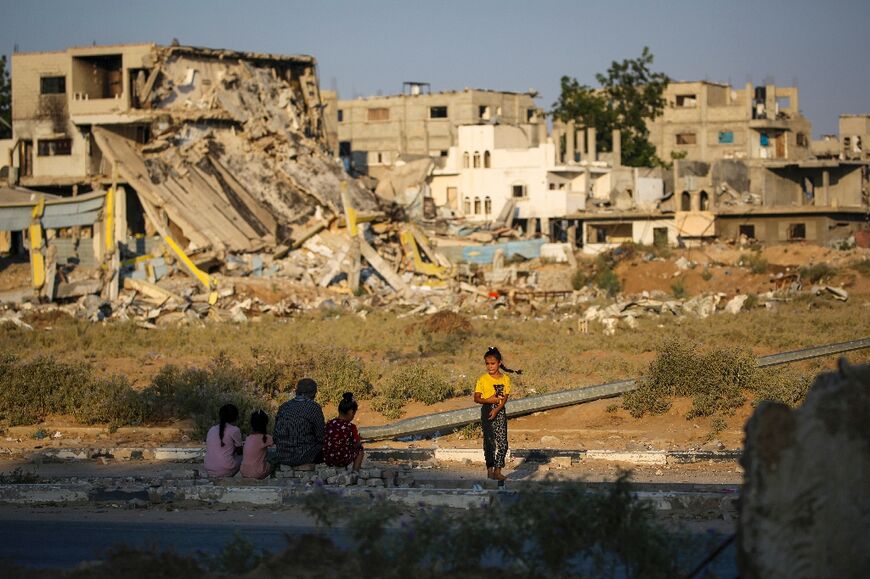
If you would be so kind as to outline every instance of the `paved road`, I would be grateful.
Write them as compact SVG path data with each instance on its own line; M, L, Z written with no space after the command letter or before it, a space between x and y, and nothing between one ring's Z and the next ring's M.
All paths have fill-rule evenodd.
M217 553L238 533L260 549L277 552L286 546L285 534L293 535L320 531L305 514L298 510L237 509L215 510L207 508L179 511L72 508L0 506L0 558L19 565L36 568L69 568L86 561L99 559L108 549L120 544L136 547L170 549L182 554ZM715 544L733 531L733 522L707 521L692 525L687 529L694 535L705 535ZM736 576L736 555L732 544L712 565L718 577ZM348 545L339 529L328 533L339 545ZM700 552L689 555L689 561L700 561L707 552Z
M0 511L0 558L31 567L69 568L85 561L97 559L110 548L120 544L136 547L170 549L183 554L201 552L214 553L220 551L237 533L261 549L278 552L286 545L285 534L300 534L319 531L310 519L303 514L295 511L241 510L226 511L198 510L173 512L149 510L133 511L69 509L38 509L2 507Z

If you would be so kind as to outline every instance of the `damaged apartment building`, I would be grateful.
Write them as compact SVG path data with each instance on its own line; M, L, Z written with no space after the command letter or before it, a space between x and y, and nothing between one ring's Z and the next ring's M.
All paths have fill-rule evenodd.
M376 210L375 196L351 179L328 151L315 59L310 56L282 56L172 45L136 44L72 48L56 52L14 53L12 60L13 137L0 143L0 167L9 187L3 192L0 228L6 233L7 250L22 250L31 221L41 219L47 243L59 261L101 263L113 247L105 238L114 237L126 255L148 252L154 243L167 242L192 260L223 259L230 253L271 251L277 246L294 244L343 212L342 188L358 211ZM41 202L27 189L38 189Z
M797 87L755 86L748 83L741 91L723 83L702 82L670 82L664 94L666 104L662 115L649 123L650 137L660 158L673 164L672 184L677 232L681 239L691 242L715 238L733 239L746 238L768 242L805 241L825 244L848 238L854 232L867 227L868 203L868 166L866 157L845 154L836 158L816 154L819 148L811 140L811 123L800 111ZM857 121L855 131L867 131Z
M535 91L523 93L473 89L457 91L432 92L429 83L405 82L402 94L343 100L338 100L334 111L329 114L336 116L338 154L347 168L377 178L383 177L398 160L424 157L445 158L450 147L457 145L459 126L482 123L511 125L521 127L533 144L537 144L538 126L545 126L545 119L542 111L534 103Z

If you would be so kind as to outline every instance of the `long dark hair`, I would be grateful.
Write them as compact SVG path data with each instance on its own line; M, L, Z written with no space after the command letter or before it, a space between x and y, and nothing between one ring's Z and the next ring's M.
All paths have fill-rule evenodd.
M358 409L358 405L357 401L353 398L353 394L351 392L347 392L343 394L342 400L339 402L338 409L339 413L342 415L346 414L351 411L356 412Z
M220 422L219 429L219 436L222 448L224 446L223 437L226 424L235 422L238 418L239 414L238 408L232 404L226 404L219 409L219 418Z
M514 373L519 375L523 374L521 369L514 370L507 367L502 363L502 355L498 349L494 346L490 346L486 351L484 355L484 360L488 357L494 357L499 363L499 368L503 371L510 373Z
M263 442L267 443L267 433L266 435L269 419L269 415L262 410L255 410L251 415L250 420L251 428L253 433L263 434Z

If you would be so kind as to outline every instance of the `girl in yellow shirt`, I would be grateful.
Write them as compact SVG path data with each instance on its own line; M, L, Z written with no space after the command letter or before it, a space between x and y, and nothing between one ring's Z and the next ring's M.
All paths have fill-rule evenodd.
M507 478L500 471L504 467L506 454L508 449L507 424L505 405L510 395L511 381L507 373L521 374L520 370L511 370L502 363L502 355L496 347L489 347L483 356L487 372L478 379L474 393L474 402L482 405L481 410L481 420L484 442L484 450L488 478L502 481Z

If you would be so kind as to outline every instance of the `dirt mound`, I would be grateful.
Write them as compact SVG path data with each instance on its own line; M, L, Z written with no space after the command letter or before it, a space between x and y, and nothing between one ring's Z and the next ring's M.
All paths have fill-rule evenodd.
M465 316L448 311L442 311L434 314L427 319L423 324L423 332L430 334L448 334L453 335L470 333L472 330L471 322Z

